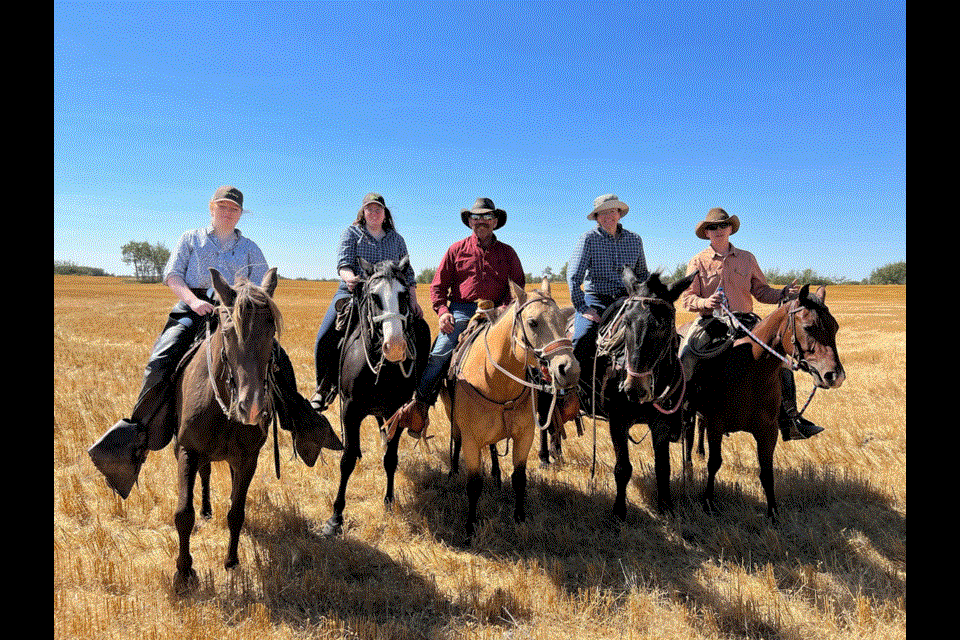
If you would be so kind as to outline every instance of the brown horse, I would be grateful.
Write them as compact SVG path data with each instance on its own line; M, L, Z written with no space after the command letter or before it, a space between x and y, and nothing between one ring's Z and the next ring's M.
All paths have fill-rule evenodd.
M514 520L519 523L525 519L526 469L528 455L537 430L533 399L535 385L527 381L527 368L535 367L549 374L552 389L570 389L577 385L580 369L564 331L564 316L551 296L548 282L529 295L520 286L510 282L514 301L497 319L483 328L464 354L450 390L445 390L443 396L451 426L451 439L458 448L461 444L467 475L468 514L466 524L467 544L471 542L477 519L477 506L483 483L481 451L507 438L513 438L513 472L511 477L515 495ZM458 452L451 456L451 466L457 466Z
M809 285L804 285L796 299L784 304L758 323L751 335L741 338L723 354L700 363L693 380L697 387L695 408L703 416L709 450L707 483L704 498L707 509L715 513L714 488L716 475L722 464L721 445L724 434L739 431L750 432L756 440L760 480L767 499L767 517L777 518L777 506L774 488L773 456L779 435L778 414L781 404L780 367L786 366L808 372L817 388L829 389L840 387L846 378L836 347L836 336L839 326L824 302L826 289L821 286L815 295L809 293ZM686 430L685 437L692 438L692 430Z
M197 578L190 552L190 538L195 522L193 495L198 469L206 477L210 461L226 461L230 464L232 482L231 505L227 517L230 535L225 567L230 568L238 564L239 534L245 519L245 502L248 489L256 470L260 450L266 440L269 422L274 411L273 400L268 388L274 341L282 326L282 316L272 298L277 282L276 268L271 268L259 286L242 279L231 287L215 269L210 270L220 303L217 307L218 325L191 356L177 385L175 405L179 414L179 426L175 452L178 463L179 499L175 519L180 541L174 585L177 592L182 593L196 588ZM209 496L204 488L204 512L209 510Z

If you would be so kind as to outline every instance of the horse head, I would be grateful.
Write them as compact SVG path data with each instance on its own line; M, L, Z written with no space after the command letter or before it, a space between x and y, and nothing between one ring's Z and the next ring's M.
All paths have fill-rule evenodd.
M809 293L809 285L804 285L787 316L793 320L793 339L789 345L784 331L784 350L793 349L793 356L799 363L800 368L809 372L816 386L824 389L839 388L845 380L845 373L839 357L836 345L836 335L839 325L825 304L825 287L820 286L816 294Z
M237 422L254 425L272 413L272 399L267 390L267 377L272 355L274 338L282 329L282 316L272 297L278 282L276 267L267 272L259 286L239 277L234 285L228 284L216 269L210 268L213 286L221 302L217 310L219 317L220 351L210 359L220 359L213 365L230 370L221 376L212 370L213 380L226 380L230 401L224 404L229 418ZM220 382L214 382L214 392L220 394L216 387Z
M580 373L580 366L573 354L572 344L566 335L566 316L551 296L549 280L544 279L540 289L529 294L520 286L511 281L511 291L516 302L515 339L518 344L523 346L528 366L540 367L541 375L557 389L568 389L576 387Z
M388 260L373 265L360 257L360 263L366 277L362 295L369 301L368 309L363 313L369 314L372 332L378 325L381 329L382 337L381 345L384 359L391 362L403 362L407 357L407 342L404 330L406 320L410 310L409 292L403 274L409 263L409 257L405 255L398 264Z
M676 317L675 302L686 288L690 286L696 274L691 274L670 285L663 283L658 272L651 273L645 282L640 282L630 267L624 267L623 280L629 296L623 304L621 321L624 338L624 367L626 375L619 386L631 401L643 403L655 400L656 377L658 365L676 356Z

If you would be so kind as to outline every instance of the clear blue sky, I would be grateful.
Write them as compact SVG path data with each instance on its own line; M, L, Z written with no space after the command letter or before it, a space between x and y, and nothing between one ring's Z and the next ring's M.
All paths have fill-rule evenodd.
M248 210L239 225L286 277L334 277L337 240L368 191L382 192L409 247L415 270L436 266L449 244L469 234L458 214L479 196L491 197L509 216L497 237L515 247L526 271L535 274L567 263L578 236L594 225L585 218L596 195L613 192L632 207L622 224L643 236L648 265L671 271L706 245L692 231L710 208L719 205L742 220L733 243L754 252L763 268L811 269L822 275L862 279L878 266L906 259L906 75L905 2L842 1L678 2L54 2L54 258L126 274L120 247L131 239L162 243L172 250L183 231L208 224L207 202L219 184L234 184L244 192Z

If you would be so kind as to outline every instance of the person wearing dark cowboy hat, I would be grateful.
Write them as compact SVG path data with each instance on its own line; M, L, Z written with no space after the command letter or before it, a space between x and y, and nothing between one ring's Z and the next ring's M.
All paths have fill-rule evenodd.
M596 227L581 236L568 265L568 285L575 312L572 340L579 359L583 362L586 355L583 347L577 349L585 336L594 335L601 315L613 302L627 294L622 277L623 268L628 265L642 282L649 274L640 235L624 229L620 221L629 212L629 206L613 194L606 194L595 198L592 211L586 217L597 222Z
M740 222L736 215L731 216L723 209L718 207L710 210L705 218L696 225L695 234L700 239L709 240L710 244L689 261L686 274L698 273L691 286L682 294L682 303L685 309L700 314L702 322L706 322L723 303L734 314L753 314L753 298L764 304L777 304L799 290L795 283L778 289L769 285L754 255L748 251L735 247L729 238L739 230ZM783 393L783 399L779 420L783 440L806 439L824 430L798 414L793 372L782 367L780 371Z
M496 306L503 306L511 300L510 280L522 286L526 281L520 260L513 248L497 239L494 231L503 227L507 218L505 211L496 207L491 199L481 197L476 200L472 208L461 210L461 221L473 231L470 236L451 245L440 262L430 287L432 305L439 318L439 333L435 340L426 366L412 400L399 410L392 420L409 431L411 436L418 438L428 424L428 411L438 397L440 380L447 370L459 337L476 311L478 300L489 300Z
M315 410L322 412L336 395L338 388L339 344L344 332L336 328L337 304L340 300L350 299L357 284L362 276L361 259L373 264L386 260L398 262L409 253L403 238L396 230L392 214L381 194L372 192L364 196L355 220L344 230L338 246L337 267L341 280L318 331L314 349L317 381L317 390L311 402ZM417 317L422 317L423 312L416 297L416 281L413 267L408 264L404 272L409 293L410 307Z
M149 450L160 450L168 444L175 429L169 404L172 374L209 319L215 319L212 283L209 268L215 268L230 282L240 275L255 283L261 282L268 269L266 259L256 243L242 235L236 225L243 212L243 194L234 186L219 187L209 202L210 225L183 233L165 268L163 281L179 299L171 310L146 366L139 395L130 415L114 425L88 450L92 460L114 490L124 498L128 496ZM328 425L318 424L306 400L297 391L292 367L284 351L275 343L278 367L277 380L283 403L290 403L290 423L281 426L293 431L299 454L312 465L321 446L335 447L336 437Z

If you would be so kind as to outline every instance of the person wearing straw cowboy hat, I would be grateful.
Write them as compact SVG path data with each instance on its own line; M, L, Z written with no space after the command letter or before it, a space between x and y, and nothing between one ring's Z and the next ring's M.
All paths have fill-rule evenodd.
M510 280L523 287L525 278L520 260L513 248L497 239L494 232L504 226L508 217L505 211L496 207L490 198L479 197L470 209L462 209L460 213L461 221L471 229L471 235L451 245L440 262L430 287L432 307L439 317L439 331L413 398L390 419L391 423L406 429L412 437L419 438L429 423L428 410L435 403L439 393L439 382L447 370L459 337L476 311L478 300L487 300L500 307L511 300Z
M172 394L171 377L180 361L208 322L216 319L210 268L215 268L231 283L239 276L259 284L268 270L266 259L257 244L241 234L236 225L244 211L242 191L230 185L219 187L209 202L210 225L183 233L163 272L163 281L179 299L170 312L146 365L139 395L130 415L113 425L88 451L92 461L105 477L109 486L124 498L128 496L149 450L160 450L168 444L176 427L169 401ZM297 392L293 369L285 353L276 342L274 348L278 367L277 384L281 402L289 408L290 421L282 427L293 432L298 452L311 467L323 445L334 449L340 443L328 425L317 421L306 399Z
M689 288L682 294L681 301L686 310L698 313L701 317L690 328L681 346L681 357L687 369L692 369L695 360L688 342L696 331L703 330L720 311L722 305L735 315L750 329L759 319L753 312L753 299L765 304L777 304L799 291L795 282L780 289L770 287L753 253L734 246L729 238L740 229L740 221L737 215L730 216L723 208L716 207L709 210L705 218L695 226L695 235L701 239L708 240L710 244L689 261L686 274L698 273ZM808 438L824 430L798 414L796 403L795 386L792 371L781 369L781 380L783 388L783 403L780 414L780 426L783 440Z
M597 226L580 237L569 263L567 277L571 299L575 312L572 340L579 359L582 363L587 354L584 347L578 348L581 343L587 345L592 341L584 337L594 335L602 312L619 298L627 294L623 281L623 267L629 266L641 282L649 276L641 236L623 228L620 222L629 212L629 206L613 194L605 194L594 199L592 211L587 215L588 220L596 221Z

